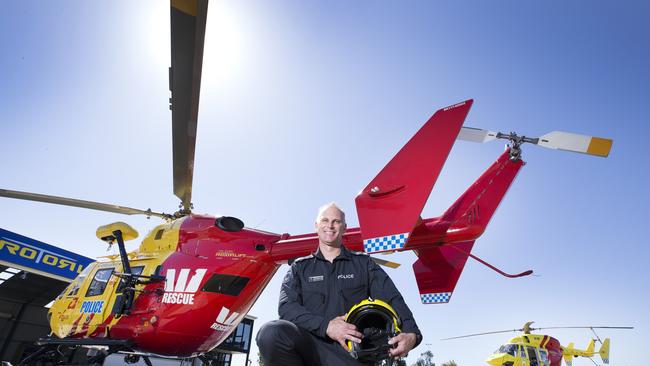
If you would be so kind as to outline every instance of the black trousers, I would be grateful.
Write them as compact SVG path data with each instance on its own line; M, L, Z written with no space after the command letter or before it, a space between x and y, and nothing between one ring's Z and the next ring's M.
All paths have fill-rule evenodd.
M336 342L322 339L286 320L275 320L262 325L256 337L256 341L265 366L340 366L362 366L367 365L358 361L349 355L347 351Z

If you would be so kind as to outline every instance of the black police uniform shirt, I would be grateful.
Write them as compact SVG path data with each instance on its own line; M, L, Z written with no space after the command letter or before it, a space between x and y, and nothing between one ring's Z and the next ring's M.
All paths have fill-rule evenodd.
M384 271L365 253L353 252L342 246L340 254L331 263L327 261L319 250L310 255L296 259L287 273L282 284L279 303L279 314L281 319L287 320L321 338L328 339L326 332L329 321L348 312L352 306L368 298L381 300L391 305L401 320L401 330L405 333L416 333L418 344L421 340L421 334L410 310L392 281Z

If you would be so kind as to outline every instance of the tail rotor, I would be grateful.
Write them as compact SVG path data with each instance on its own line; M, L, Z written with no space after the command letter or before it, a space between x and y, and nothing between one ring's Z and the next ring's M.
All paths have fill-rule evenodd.
M482 143L489 142L498 139L505 139L510 141L511 151L511 159L515 160L519 160L521 151L520 146L524 143L529 143L550 149L561 150L580 153L602 157L607 157L613 144L612 139L591 136L559 131L553 131L542 136L533 138L517 134L513 132L507 133L497 132L481 129L469 127L462 127L457 139L467 141Z

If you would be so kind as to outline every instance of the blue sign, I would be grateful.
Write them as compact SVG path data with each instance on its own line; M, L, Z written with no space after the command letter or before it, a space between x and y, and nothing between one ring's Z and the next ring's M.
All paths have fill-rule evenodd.
M80 311L82 313L94 313L98 314L102 313L104 303L103 299L102 301L84 301L81 306Z
M36 240L0 228L0 263L4 265L10 266L37 273L62 280L71 281L90 264L95 261L89 258Z

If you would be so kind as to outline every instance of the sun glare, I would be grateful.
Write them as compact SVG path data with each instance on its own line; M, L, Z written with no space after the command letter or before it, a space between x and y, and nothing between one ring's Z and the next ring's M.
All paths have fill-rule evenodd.
M244 55L246 37L244 35L242 23L236 8L231 4L223 2L213 2L209 5L204 48L202 83L223 85L241 76L242 64L245 60ZM169 4L164 5L148 6L144 12L146 17L143 41L147 56L156 70L170 67L170 53Z
M142 23L145 25L144 36L144 46L147 56L151 61L153 68L157 70L162 69L166 69L171 65L170 46L170 14L169 3L160 2L153 5L149 4L143 12L146 20Z
M208 12L208 17L204 50L204 70L203 68L204 82L215 82L222 84L237 78L240 73L244 59L244 51L245 39L242 24L235 11L229 7L227 3L223 2L215 2L210 4Z

